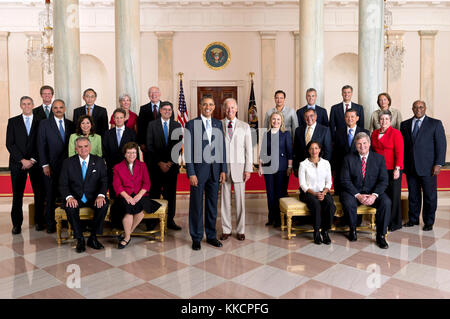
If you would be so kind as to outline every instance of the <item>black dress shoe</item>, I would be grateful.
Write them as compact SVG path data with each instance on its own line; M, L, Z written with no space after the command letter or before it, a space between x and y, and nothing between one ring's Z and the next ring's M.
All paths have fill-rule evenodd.
M76 252L79 253L85 252L86 248L85 247L85 242L84 237L77 239Z
M41 231L45 229L45 226L41 224L36 224L35 226L35 230L37 231Z
M265 225L265 226L269 226L273 225L273 221L268 221Z
M330 245L331 244L331 240L330 238L327 230L322 230L321 234L322 236L322 242L327 245Z
M208 244L209 244L215 247L221 247L223 246L221 242L215 238L211 239L208 239L206 240Z
M379 248L383 249L387 249L389 247L388 244L385 239L385 236L380 234L377 234L376 237L376 244L377 244Z
M350 242L351 241L352 242L357 241L357 236L356 229L352 229L352 227L349 232L348 238Z
M98 240L96 237L97 236L90 236L87 242L87 246L88 246L94 249L99 250L103 249L104 247Z
M182 228L179 226L173 221L172 222L168 222L167 228L170 229L177 231L181 230Z
M429 231L433 230L433 225L429 224L425 224L423 228L423 231Z
M274 222L273 225L274 228L277 228L281 227L281 222Z
M52 226L47 226L47 228L46 232L49 234L55 233L56 231L56 226L54 225L50 225Z
M125 249L123 248L127 247L131 240L131 236L130 239L127 241L126 242L123 238L118 244L118 249ZM125 242L125 244L122 244L122 242Z
M12 229L12 234L15 235L20 234L21 232L21 227L19 226L14 226Z
M413 222L409 220L409 221L404 224L403 226L408 227L412 227L416 225L419 225L419 222Z
M401 224L400 226L396 225L391 225L393 226L389 226L388 229L391 233L392 232L400 229L402 228Z
M196 251L201 249L201 243L198 241L193 241L192 245L192 249Z
M322 239L319 231L317 230L315 230L313 235L314 241L315 244L317 245L321 245L322 243Z

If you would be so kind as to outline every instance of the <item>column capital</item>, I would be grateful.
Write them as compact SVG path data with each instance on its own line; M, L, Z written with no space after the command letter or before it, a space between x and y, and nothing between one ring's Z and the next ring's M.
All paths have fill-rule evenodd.
M277 32L275 31L261 31L260 33L259 31L262 40L275 40L276 38Z
M159 31L155 32L155 34L159 41L160 40L172 40L175 32L171 31Z
M25 36L29 39L34 40L41 40L42 34L41 32L25 32Z
M386 33L389 38L394 37L402 38L405 32L404 31L394 30L388 30Z
M3 38L7 39L9 37L10 33L11 32L5 31L0 31L0 39L4 39Z
M298 38L299 40L299 31L291 31L291 33L297 41Z
M418 31L418 33L421 38L429 37L430 38L434 37L437 33L439 31L435 30L422 30Z

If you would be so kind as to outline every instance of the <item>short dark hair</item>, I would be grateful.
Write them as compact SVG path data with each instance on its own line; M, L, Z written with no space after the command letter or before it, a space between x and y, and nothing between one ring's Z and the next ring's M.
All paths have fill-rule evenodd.
M200 104L201 104L203 103L205 99L212 99L214 102L215 103L213 96L210 94L206 94L201 97Z
M161 108L167 105L169 105L171 108L173 112L173 104L171 102L167 101L162 101L161 103L160 101L160 105L159 109L161 110Z
M97 94L95 90L91 88L86 89L83 93L83 97L86 96L87 92L92 91L94 94L96 98L97 96Z
M126 117L126 111L122 108L116 108L113 113L113 118L114 118L116 113L121 113L125 116L123 117Z
M51 86L47 85L45 85L41 87L40 90L40 95L42 95L43 91L43 90L47 90L47 89L51 91L52 95L54 95L54 90Z
M277 90L274 95L275 98L277 95L278 94L283 94L284 98L286 98L286 93L282 90Z
M81 123L86 119L88 119L89 120L91 124L91 128L89 134L89 135L93 136L95 133L95 125L91 117L91 116L85 114L85 115L80 116L77 123L76 132L77 135L83 135L83 132L81 128Z
M309 152L310 147L314 144L317 144L321 151L320 150L319 157L322 155L322 146L320 142L318 141L312 140L307 144L306 149L308 153L308 158L310 157Z
M125 144L122 149L123 154L126 154L126 151L132 149L136 149L137 153L139 153L139 147L137 143L135 142L129 142Z
M345 90L346 89L351 89L352 93L353 91L353 87L349 85L345 85L343 86L341 91Z
M64 100L60 99L55 99L52 104L52 108L55 102L61 102L65 108L65 105L66 107Z
M305 110L304 115L308 112L312 112L317 115L317 113L315 109L313 108L309 108Z
M358 116L358 114L357 110L353 108L350 108L346 110L345 113L346 114L351 112L356 113L354 114Z
M306 93L313 92L315 92L317 95L317 90L313 88L308 88L310 89L307 89Z
M389 101L388 105L391 106L391 102L392 102L390 95L388 93L384 92L385 93L380 93L377 98L377 103L380 108L380 105L379 100L381 96L385 96L388 100Z
M31 104L34 104L34 102L32 98L28 96L22 96L20 99L20 103L21 105L23 101L25 100L29 100L33 103Z

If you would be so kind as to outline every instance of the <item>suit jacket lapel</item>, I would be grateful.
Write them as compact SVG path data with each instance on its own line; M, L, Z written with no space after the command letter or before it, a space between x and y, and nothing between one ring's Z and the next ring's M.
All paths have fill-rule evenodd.
M57 125L55 121L55 118L53 118L49 119L51 118L47 119L50 121L50 125L53 129L54 130L55 130L56 135L57 133L58 138L57 140L61 141L63 144L64 142L62 139L62 137L60 133L59 128Z
M89 161L87 170L86 175L84 182L87 182L89 178L90 178L95 167L95 163L93 157L92 159L92 155L91 154Z
M424 118L417 134L416 141L422 136L421 132L425 130L422 129L425 128L427 126L429 121L428 120L428 116L424 116L426 117Z
M164 129L163 124L161 120L158 120L158 125L157 123L158 129L161 134L159 134L160 136L161 145L164 147L166 146L164 133ZM169 137L170 135L170 123L169 125ZM172 123L172 120L171 121Z

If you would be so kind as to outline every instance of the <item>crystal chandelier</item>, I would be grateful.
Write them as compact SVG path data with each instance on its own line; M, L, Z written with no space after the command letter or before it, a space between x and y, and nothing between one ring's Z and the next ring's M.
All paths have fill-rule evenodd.
M388 70L392 75L395 78L399 76L404 63L404 54L406 50L403 46L402 39L397 35L391 37L389 34L393 22L392 13L389 9L389 5L387 4L387 0L384 0L384 22L385 36L384 34L385 42L384 50L385 56L385 70Z
M53 64L53 15L51 1L49 0L45 0L45 10L39 13L39 28L41 31L41 42L40 47L36 47L33 43L32 39L28 39L28 49L27 47L28 62L35 61L41 61L42 67L48 74L52 74Z

